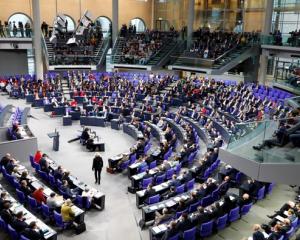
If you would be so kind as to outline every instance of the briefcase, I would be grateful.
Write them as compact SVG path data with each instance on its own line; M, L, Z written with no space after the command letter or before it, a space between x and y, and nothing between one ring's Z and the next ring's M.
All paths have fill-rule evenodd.
M114 169L109 167L107 167L106 170L108 173L113 174L115 173Z
M86 231L86 227L85 223L80 223L76 228L75 230L76 234L79 234L85 231Z
M128 188L128 192L132 193L133 194L137 193L136 192L136 189L130 186Z

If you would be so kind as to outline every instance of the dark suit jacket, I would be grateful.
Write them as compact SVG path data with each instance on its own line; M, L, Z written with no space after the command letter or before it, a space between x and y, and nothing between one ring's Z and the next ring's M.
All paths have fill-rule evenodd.
M252 236L253 240L265 240L265 238L262 232L258 231L254 232Z
M206 192L207 194L211 194L214 190L216 190L218 186L214 183L209 183L211 184L207 185Z
M32 192L30 188L28 187L21 186L20 189L24 194L26 196L30 195Z
M23 235L31 240L39 240L43 239L43 233L40 231L38 232L29 228L27 228L22 232L22 236Z
M200 225L199 226L203 223L209 222L211 219L210 214L206 213L204 213L199 215L194 219L193 223L196 225Z
M167 240L172 237L176 235L176 233L177 235L179 231L178 231L177 227L175 228L168 228L164 235L162 236L161 240Z
M28 228L28 224L25 222L21 220L17 219L16 219L13 224L13 228L18 232L22 232L23 231L27 228Z
M190 220L189 219L185 220L178 222L177 228L178 226L179 231L183 232L192 228L193 226Z
M2 209L4 210L1 211L1 218L8 224L12 224L12 223L14 219L13 215L11 214L9 210Z
M95 170L101 170L103 166L103 161L101 157L100 156L96 156L93 160L93 164L92 169Z

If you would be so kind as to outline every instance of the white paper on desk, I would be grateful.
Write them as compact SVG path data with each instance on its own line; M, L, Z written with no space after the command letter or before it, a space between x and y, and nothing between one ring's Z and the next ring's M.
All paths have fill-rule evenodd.
M169 207L171 207L175 205L175 202L171 201L167 201L169 202L166 202L166 206Z
M187 200L189 197L187 195L183 195L180 197L184 200Z
M221 206L225 203L222 201L219 202L220 206Z
M280 221L283 222L284 220L284 218L278 215L275 217L275 218Z
M176 197L173 199L177 202L181 201L180 200L180 197Z
M160 204L158 208L162 209L163 208L166 206L164 204Z
M230 195L229 197L231 201L235 199L234 197Z
M157 225L156 227L153 227L152 229L156 234L159 233L160 233L160 229Z
M284 211L284 215L287 216L288 216L288 211Z
M157 209L159 208L155 205L154 205L150 207L150 211L151 209L152 211Z
M159 224L159 229L162 231L166 231L167 230L167 226L164 224L160 225Z

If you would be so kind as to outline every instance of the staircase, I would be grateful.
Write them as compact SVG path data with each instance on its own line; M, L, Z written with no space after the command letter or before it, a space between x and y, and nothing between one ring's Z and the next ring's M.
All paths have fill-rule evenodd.
M120 63L120 57L123 47L125 44L125 38L122 37L118 37L115 44L113 48L112 57L112 62L113 64L117 64Z
M171 50L176 46L177 42L176 40L172 39L170 39L170 42L165 44L165 46L157 52L154 56L150 58L149 63L148 61L147 65L151 65L154 66L158 65L161 60L164 56L168 55Z
M48 53L48 58L50 65L53 63L54 59L54 51L52 43L50 42L48 37L45 37L45 40Z
M94 51L94 60L96 65L100 65L104 64L105 58L106 55L109 48L110 38L105 38L107 39L103 39L103 41L97 47Z
M70 99L70 89L69 80L66 78L62 78L61 81L61 88L63 96L68 100Z

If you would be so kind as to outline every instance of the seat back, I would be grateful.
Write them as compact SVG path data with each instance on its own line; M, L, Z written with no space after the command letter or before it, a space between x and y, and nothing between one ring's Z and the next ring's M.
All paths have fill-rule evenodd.
M61 227L63 228L64 226L63 220L61 214L60 214L55 211L54 212L54 218L56 226Z
M144 179L142 181L142 188L145 189L147 188L150 183L152 183L153 178L151 176L150 178Z
M213 224L213 220L210 221L206 223L203 223L200 228L200 236L202 237L206 237L211 235L212 234Z
M42 213L44 217L49 218L51 214L50 210L48 206L45 204L43 202L41 208L42 206Z
M186 240L195 240L196 238L196 227L193 228L188 230L187 230L183 232L183 239Z
M201 204L201 200L195 203L190 205L189 208L189 213L195 212L197 210L198 206L202 205Z
M232 209L229 214L229 219L228 217L229 222L233 222L239 219L240 216L239 211L239 207L235 207L237 208Z
M9 224L8 225L8 232L12 240L19 240L19 235L15 229Z
M204 207L205 207L211 204L212 203L212 199L211 195L209 195L207 196L203 198L202 198L201 202L201 206Z
M264 186L260 188L257 193L256 199L259 200L263 199L264 197L265 190L265 186Z
M20 203L24 204L26 202L26 198L25 194L21 191L17 189L16 190L17 196Z
M21 235L20 238L20 240L31 240L27 238L23 235Z
M171 179L173 174L174 174L174 169L170 168L172 169L167 170L166 174L166 178L167 180Z
M37 210L38 204L37 206L37 201L33 198L30 196L28 196L29 205L32 210Z
M162 175L157 176L155 181L156 185L163 183L166 177L166 174L162 174Z
M35 168L34 162L34 158L31 154L29 157L29 158L32 168Z
M240 212L241 216L242 216L247 214L250 210L253 204L251 203L246 205L245 205L241 207L241 214Z
M149 165L149 169L155 168L157 164L156 160L154 161L152 161Z
M160 198L160 195L158 194L156 195L155 195L151 197L149 197L148 202L149 205L152 204L159 202Z
M184 189L185 185L183 184L177 187L176 188L176 193L179 194L184 193Z
M228 218L228 214L226 214L220 217L216 220L216 226L217 230L220 230L225 228L226 226L226 225Z
M194 188L195 180L196 179L193 179L191 180L186 183L186 187L187 191L192 190Z
M178 240L180 236L179 233L177 234L172 237L168 238L168 240Z

